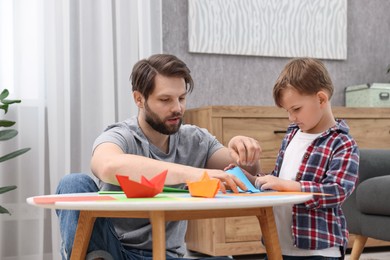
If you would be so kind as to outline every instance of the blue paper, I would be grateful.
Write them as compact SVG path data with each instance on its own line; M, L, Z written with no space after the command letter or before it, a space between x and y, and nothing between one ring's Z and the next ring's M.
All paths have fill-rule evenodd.
M225 171L235 176L241 180L245 185L247 187L247 191L244 191L238 187L239 192L248 192L257 193L262 191L260 190L255 188L249 180L245 175L243 171L239 168L241 167L235 167L233 168Z

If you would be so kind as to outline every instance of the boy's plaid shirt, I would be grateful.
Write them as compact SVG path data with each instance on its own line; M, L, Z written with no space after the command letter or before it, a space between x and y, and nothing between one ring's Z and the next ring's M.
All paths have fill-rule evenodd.
M301 185L301 191L308 192L330 194L330 196L322 195L314 195L314 198L302 204L294 205L292 214L293 222L292 231L294 238L295 244L298 248L309 249L322 249L337 246L343 247L342 253L344 253L347 247L348 237L348 231L346 227L346 221L341 208L342 204L354 190L358 177L359 153L358 147L355 141L349 134L349 128L343 120L338 120L336 125L320 135L308 148L303 157L296 179ZM278 176L286 148L299 128L292 123L289 127L281 145L273 175Z

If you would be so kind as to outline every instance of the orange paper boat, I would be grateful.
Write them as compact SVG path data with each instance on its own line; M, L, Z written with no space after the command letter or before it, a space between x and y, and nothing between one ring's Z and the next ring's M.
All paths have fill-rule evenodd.
M161 193L163 189L167 173L167 170L165 170L148 181L144 176L141 176L141 181L140 183L130 180L128 176L116 175L118 181L127 198L142 198L153 197L159 193Z
M209 175L205 171L200 181L194 182L187 182L187 183L191 196L195 197L199 197L214 198L220 187L220 180L216 179L210 179Z

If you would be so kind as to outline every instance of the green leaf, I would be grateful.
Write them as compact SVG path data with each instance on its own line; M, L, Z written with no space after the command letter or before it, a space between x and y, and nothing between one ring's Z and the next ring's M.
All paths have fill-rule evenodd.
M2 103L7 105L8 103L8 105L11 104L17 103L21 103L21 100L11 100L5 99L1 101L3 102Z
M17 135L18 135L18 131L14 129L11 129L7 130L1 130L0 133L0 141L3 141L11 139Z
M8 210L1 206L0 207L0 214L2 214L6 213L10 215L12 214L8 211Z
M0 162L6 161L13 158L23 154L30 150L32 148L22 148L24 149L20 149L11 153L5 155L1 157L0 158Z
M13 190L17 188L17 186L13 185L12 186L0 187L0 194L5 193L9 191Z
M9 106L8 104L3 104L5 105L0 105L0 109L3 109L4 110L4 114L7 114Z
M8 98L9 93L10 92L6 89L4 89L0 95L0 101L4 100L7 96Z
M5 193L9 191L13 190L17 188L17 186L13 185L12 186L0 187L0 194ZM0 207L0 214L2 214L6 213L10 215L12 214L8 211L8 210L1 206Z
M0 120L0 126L5 127L9 127L14 125L15 123L15 121L4 120Z

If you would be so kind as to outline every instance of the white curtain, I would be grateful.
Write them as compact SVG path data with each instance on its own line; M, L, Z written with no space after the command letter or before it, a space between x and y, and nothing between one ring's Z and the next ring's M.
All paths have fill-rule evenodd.
M90 173L89 163L93 141L108 124L125 119L137 113L132 98L129 77L132 67L137 60L162 51L161 0L54 0L0 0L0 90L6 88L10 90L11 98L23 100L21 104L12 105L6 117L17 122L14 128L19 131L19 135L6 143L0 143L0 156L18 148L31 147L30 151L25 154L6 162L0 163L0 186L18 185L16 190L0 195L0 204L11 211L12 215L0 214L0 260L60 259L59 250L60 239L58 229L58 223L54 211L34 207L26 204L26 198L31 196L54 193L59 180L66 174L77 172Z

